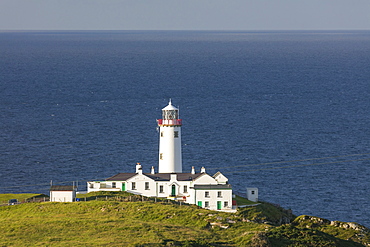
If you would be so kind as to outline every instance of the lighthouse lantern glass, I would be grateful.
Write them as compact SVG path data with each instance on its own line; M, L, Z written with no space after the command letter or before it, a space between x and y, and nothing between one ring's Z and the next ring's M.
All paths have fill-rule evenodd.
M163 110L162 115L164 120L167 120L178 119L178 110Z

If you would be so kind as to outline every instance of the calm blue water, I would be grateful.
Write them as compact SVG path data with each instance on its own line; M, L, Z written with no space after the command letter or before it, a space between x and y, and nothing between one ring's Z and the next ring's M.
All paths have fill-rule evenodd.
M158 136L155 120L161 117L161 108L167 105L169 98L179 107L183 125L182 131L184 171L203 166L212 174L219 170L227 175L236 192L243 193L246 187L258 187L261 200L272 202L292 209L295 214L308 214L335 220L358 222L370 227L370 60L370 32L136 32L0 32L0 193L13 192L47 192L52 179L55 185L78 180L83 191L86 180L103 179L120 172L133 172L136 162L141 162L147 173L153 164L157 168Z

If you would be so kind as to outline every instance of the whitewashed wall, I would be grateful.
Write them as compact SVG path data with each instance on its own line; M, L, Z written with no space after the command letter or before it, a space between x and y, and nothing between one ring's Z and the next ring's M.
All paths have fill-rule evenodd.
M73 202L76 194L75 195L75 191L50 191L50 201L53 202Z

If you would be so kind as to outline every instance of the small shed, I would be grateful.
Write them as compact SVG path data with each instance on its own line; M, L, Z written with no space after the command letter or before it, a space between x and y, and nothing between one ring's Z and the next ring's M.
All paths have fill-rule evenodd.
M75 200L76 194L76 189L78 189L74 186L68 186L56 185L52 185L50 189L50 201L53 202L72 202Z
M258 202L258 188L247 188L247 199L254 202Z

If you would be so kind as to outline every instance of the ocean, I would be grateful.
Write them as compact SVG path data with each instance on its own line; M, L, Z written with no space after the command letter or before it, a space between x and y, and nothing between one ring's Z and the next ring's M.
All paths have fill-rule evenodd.
M0 32L0 193L48 193L50 184L71 184L78 181L80 190L86 190L86 181L105 179L120 172L134 172L136 163L141 162L144 172L149 172L151 166L158 168L158 136L156 120L161 118L161 109L168 104L169 98L180 110L180 117L183 121L182 134L183 170L187 173L193 165L198 172L203 165L211 176L219 170L228 177L236 193L244 195L247 187L258 187L260 199L292 209L295 215L306 214L334 220L357 222L370 227L370 35L370 31L278 31L274 32L204 31L34 31L30 32Z

